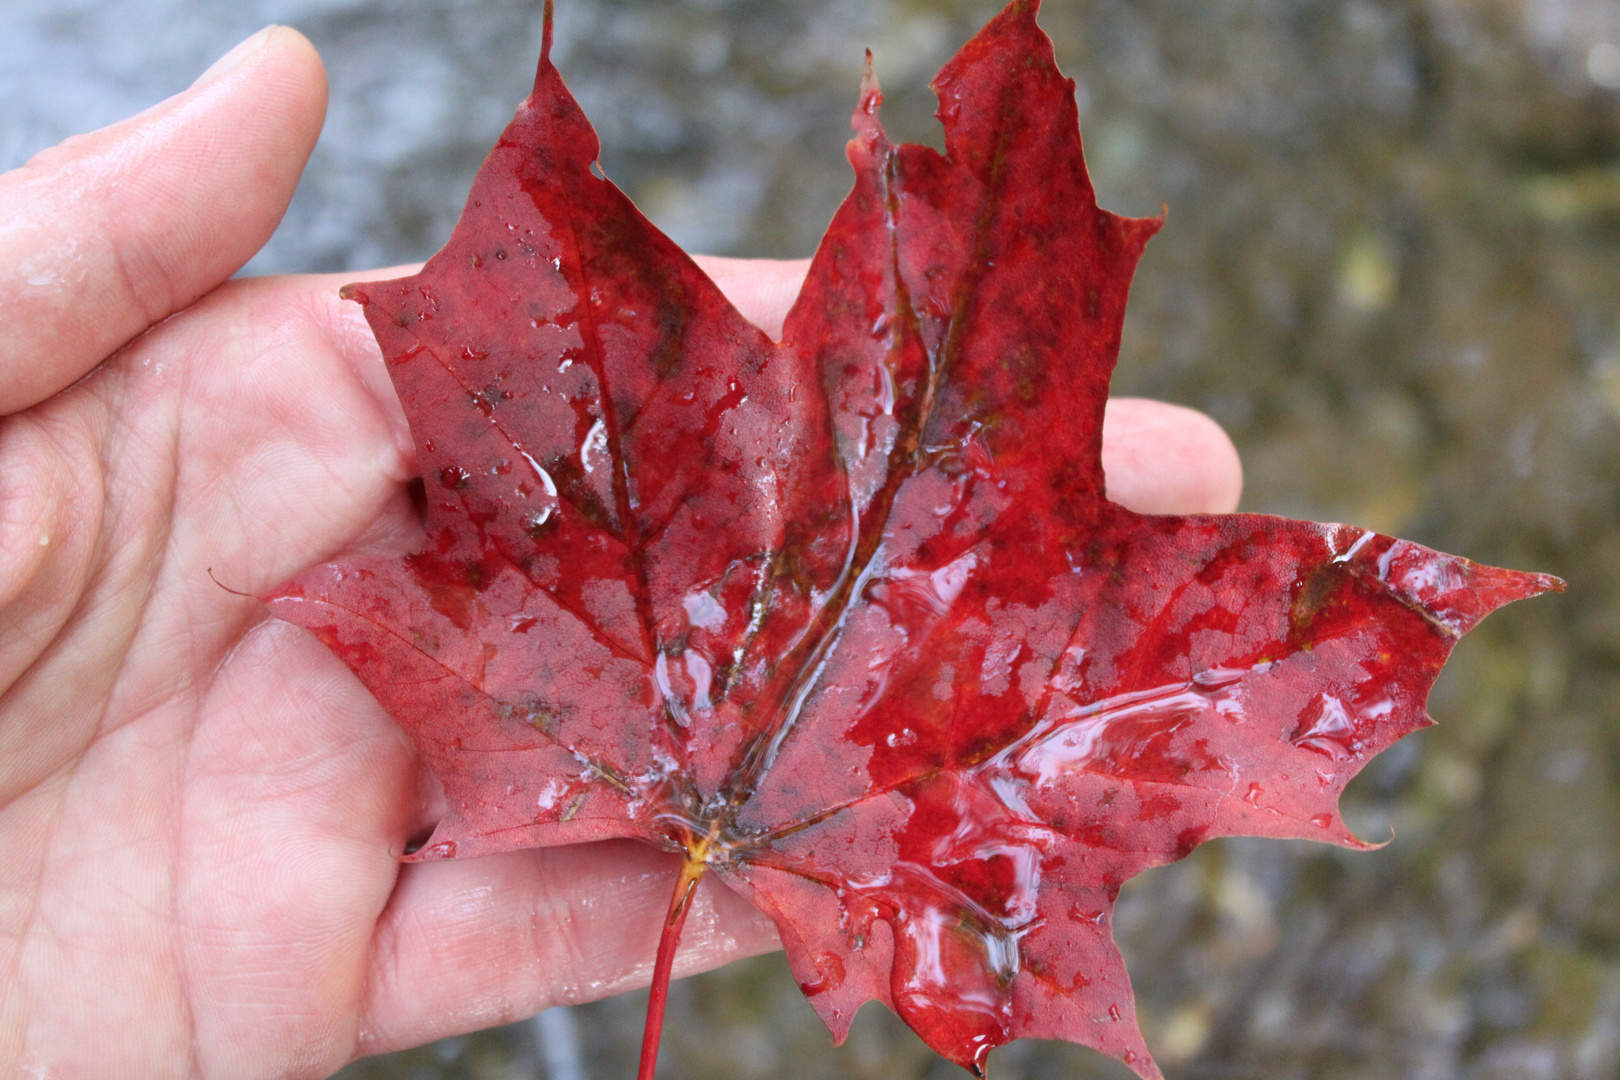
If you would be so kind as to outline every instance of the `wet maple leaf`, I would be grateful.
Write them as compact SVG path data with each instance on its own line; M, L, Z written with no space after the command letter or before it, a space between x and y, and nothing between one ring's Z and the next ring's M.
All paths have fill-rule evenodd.
M888 143L877 120L878 87L868 78L854 120L854 189L833 220L778 345L741 317L696 266L593 169L599 142L550 62L480 172L455 235L416 277L352 287L379 339L415 435L427 489L425 551L317 567L284 588L270 605L341 655L410 734L446 791L449 810L419 858L469 855L628 836L687 856L657 968L664 981L692 882L707 869L773 917L804 993L840 1039L863 1001L883 1001L943 1055L979 1072L991 1047L1024 1035L1080 1041L1155 1077L1109 918L1122 882L1217 835L1304 837L1361 847L1338 815L1339 792L1373 754L1426 723L1425 697L1454 641L1493 608L1562 583L1484 566L1358 529L1260 516L1141 516L1106 501L1099 454L1102 413L1133 265L1158 223L1099 211L1082 160L1073 84L1058 73L1032 1L1011 4L937 76L947 152Z

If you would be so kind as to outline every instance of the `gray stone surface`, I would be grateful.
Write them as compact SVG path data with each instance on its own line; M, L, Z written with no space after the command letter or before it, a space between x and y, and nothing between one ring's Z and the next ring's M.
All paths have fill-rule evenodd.
M1171 211L1138 276L1117 386L1204 407L1229 427L1248 462L1246 508L1366 524L1480 559L1565 575L1571 592L1504 611L1464 643L1430 703L1442 725L1399 744L1351 788L1350 815L1366 836L1396 840L1373 855L1295 844L1221 841L1126 888L1117 927L1138 985L1146 1031L1172 1078L1604 1080L1620 1075L1620 219L1620 4L1591 0L1048 0L1043 17L1079 87L1088 151L1104 204L1125 212ZM272 19L300 26L327 57L334 92L329 126L286 222L251 271L357 269L427 256L447 235L472 172L528 84L539 40L538 3L352 0L0 1L0 163L11 165L67 133L109 121L176 91L235 41ZM925 78L993 9L965 0L559 0L558 61L604 137L604 168L689 248L736 254L806 255L848 182L841 149L865 45L873 46L899 135L932 140ZM666 1043L666 1077L914 1077L954 1075L890 1017L868 1009L845 1048L835 1050L775 957L677 984ZM567 1026L517 1025L350 1067L348 1079L546 1076L538 1034ZM575 1009L585 1076L633 1075L642 1001L634 995ZM1091 1053L1054 1044L1013 1044L992 1059L999 1078L1126 1075Z

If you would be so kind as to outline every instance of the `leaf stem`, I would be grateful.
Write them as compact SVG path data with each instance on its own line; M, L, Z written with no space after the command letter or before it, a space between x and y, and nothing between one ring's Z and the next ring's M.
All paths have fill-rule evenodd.
M705 855L708 845L706 840L688 854L678 878L661 936L653 974L638 1071L637 1080L653 1080L654 1076L673 961L695 888L706 869Z

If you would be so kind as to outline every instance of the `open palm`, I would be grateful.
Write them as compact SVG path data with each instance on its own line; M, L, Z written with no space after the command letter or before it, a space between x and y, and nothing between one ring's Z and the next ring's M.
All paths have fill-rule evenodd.
M598 997L646 982L673 871L672 857L626 842L403 867L397 856L435 820L437 794L404 737L346 669L303 631L269 619L255 597L314 563L367 550L410 551L419 529L407 488L415 467L410 435L369 330L329 276L226 281L274 230L321 124L326 90L319 60L302 36L281 27L249 40L190 90L125 123L67 143L0 179L0 296L10 324L0 354L0 826L0 1077L324 1076L354 1057L527 1016L550 1004ZM1111 495L1143 511L1231 510L1240 482L1235 455L1219 429L1196 413L1144 401L1113 403L1104 439ZM776 946L774 930L744 902L707 882L684 936L678 974ZM804 266L709 259L703 264L752 319L777 328Z

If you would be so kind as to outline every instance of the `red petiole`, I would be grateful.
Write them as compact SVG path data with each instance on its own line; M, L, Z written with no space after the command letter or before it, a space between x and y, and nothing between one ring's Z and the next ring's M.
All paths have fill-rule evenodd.
M652 980L637 1080L654 1080L657 1058L674 957L696 885L706 869L701 851L688 855L679 875L661 935Z

